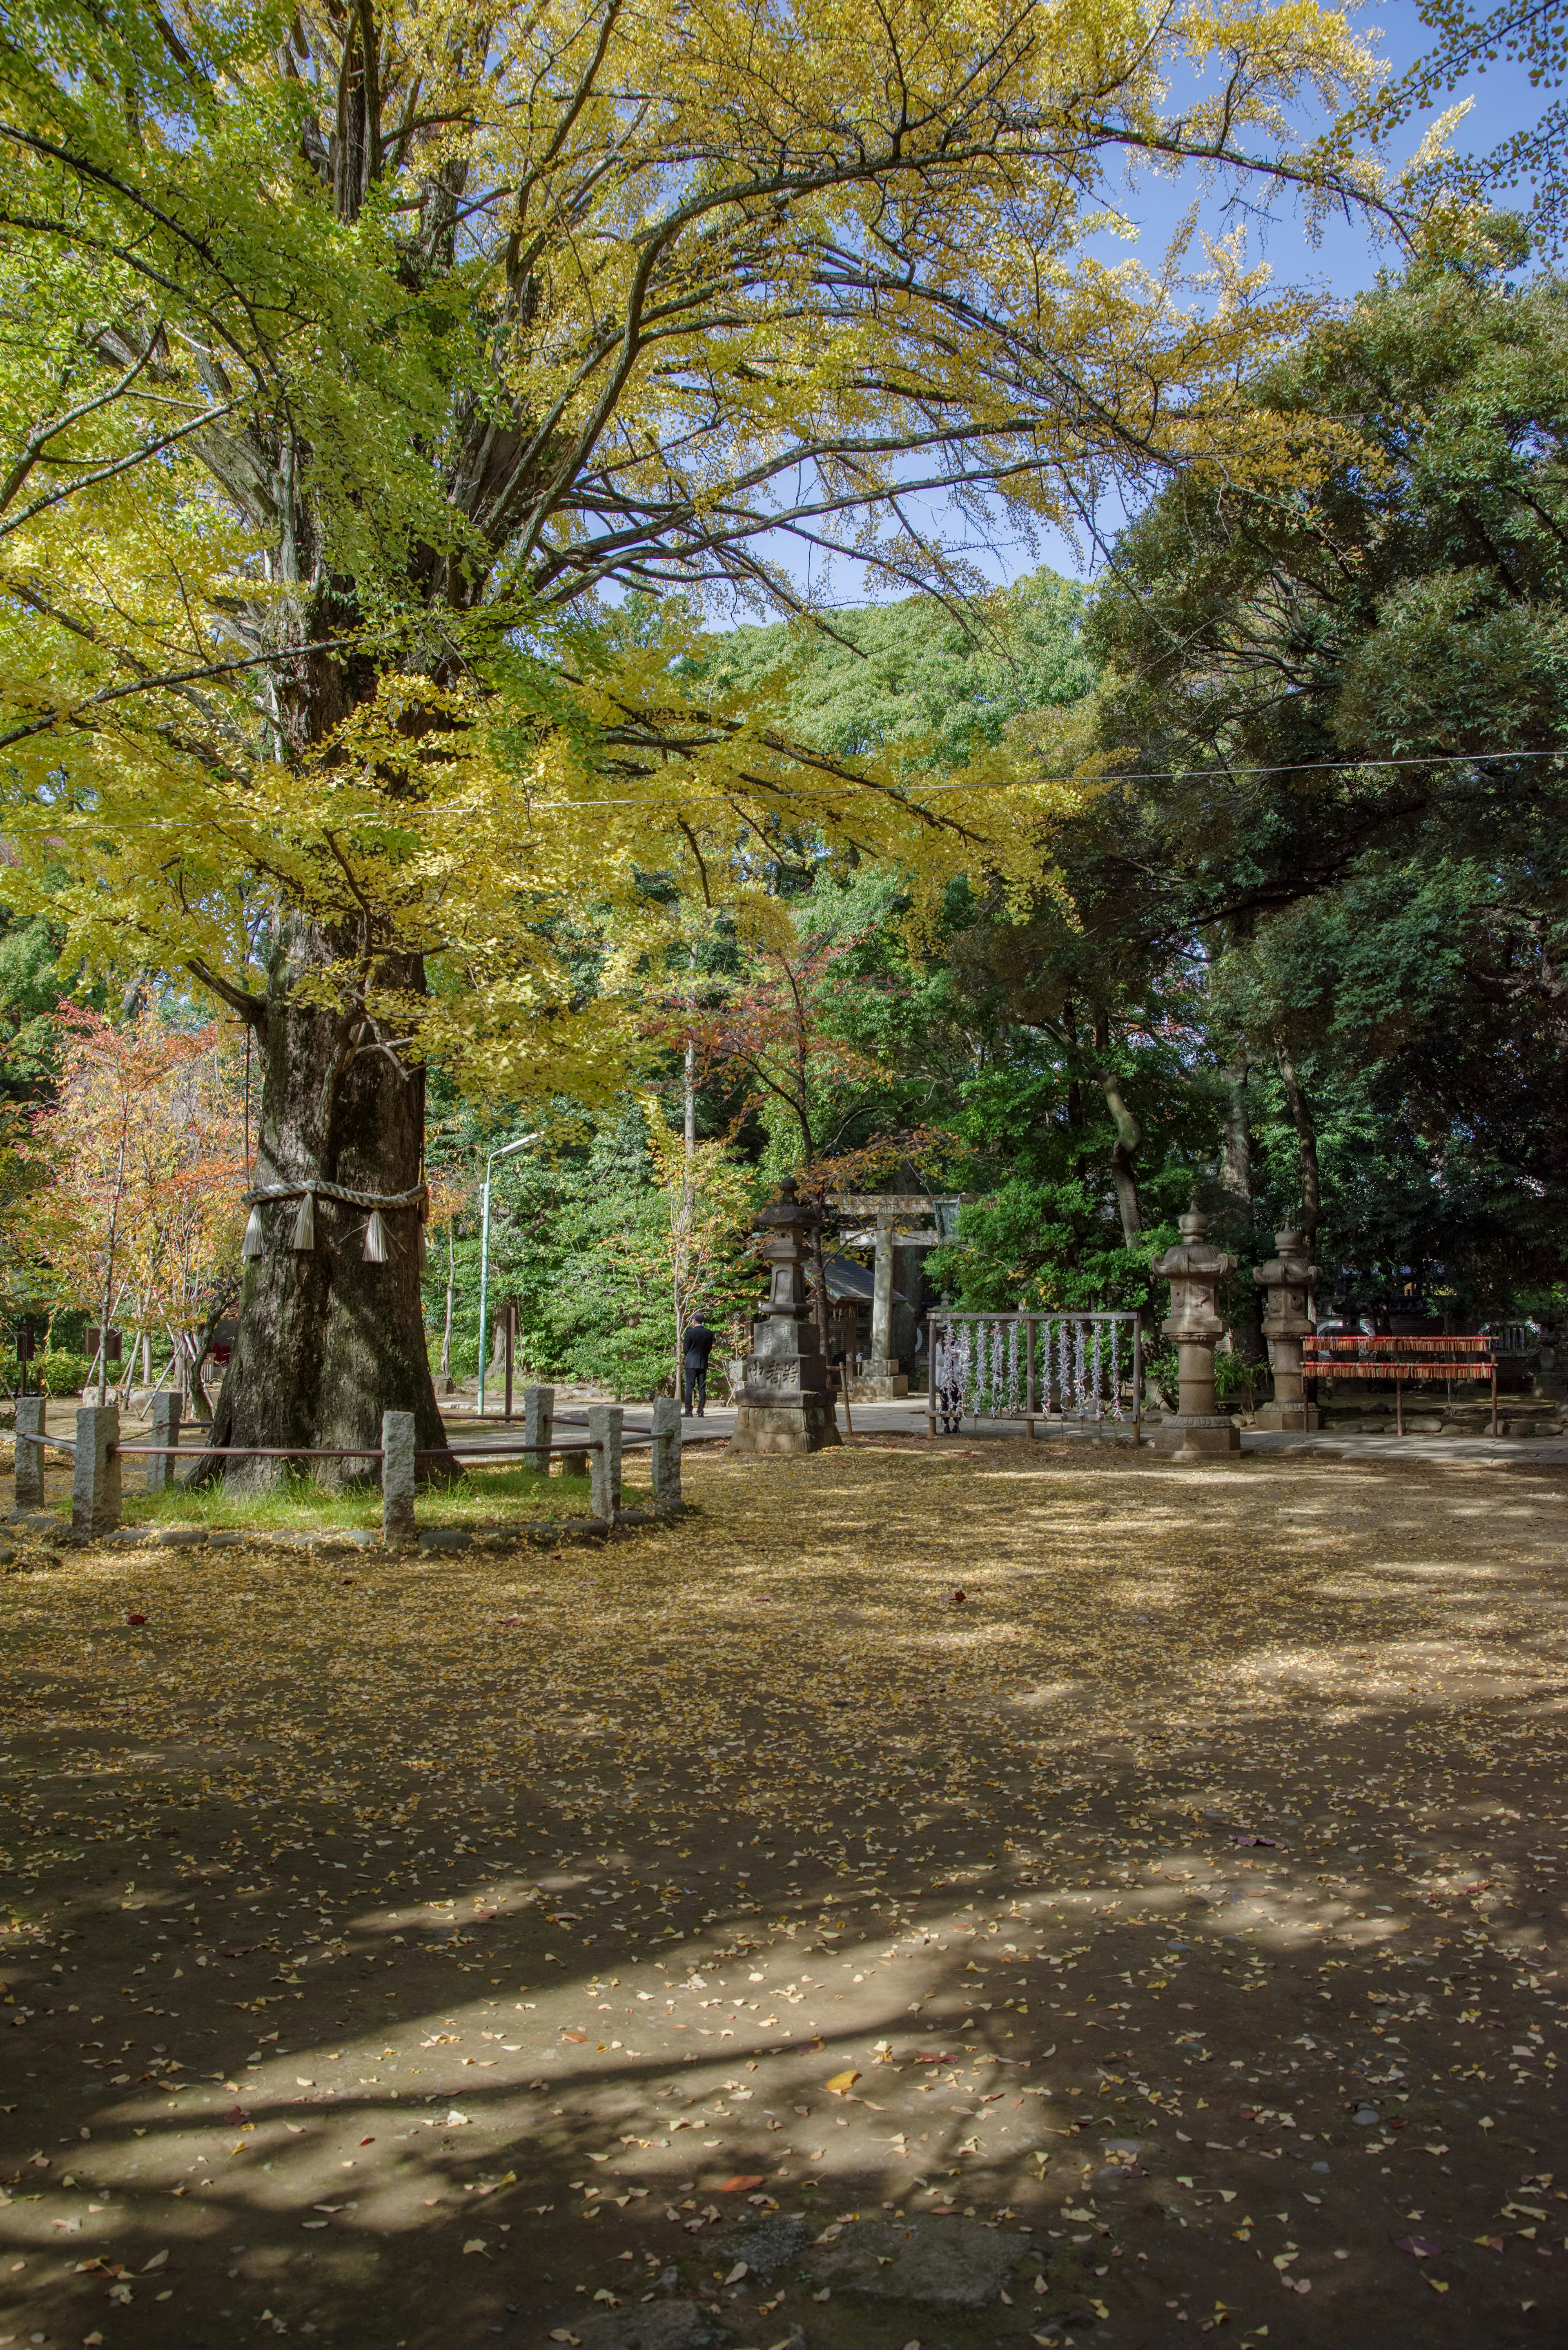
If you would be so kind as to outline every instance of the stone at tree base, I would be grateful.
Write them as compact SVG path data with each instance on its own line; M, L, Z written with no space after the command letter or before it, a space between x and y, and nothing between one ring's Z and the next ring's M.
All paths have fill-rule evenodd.
M758 1219L769 1234L762 1253L769 1269L769 1295L753 1326L753 1347L745 1360L742 1397L729 1449L737 1452L799 1454L840 1443L828 1375L804 1279L807 1237L821 1220L799 1203L793 1179L784 1180L778 1201Z
M1088 2324L1094 2318L1093 2296L1101 2290L1106 2280L1096 2280L1078 2248L1061 2244L1051 2251L1044 2272L1046 2290L1044 2296L1030 2295L1035 2310L1042 2316L1064 2324Z
M808 2230L799 2219L777 2214L746 2222L725 2241L726 2256L744 2260L753 2274L764 2280L804 2251L808 2240Z
M40 1436L45 1432L46 1399L42 1397L18 1398L16 1408L15 1480L15 1505L17 1511L41 1508L44 1502L44 1447L21 1440L26 1430Z
M582 2317L573 2314L571 2330L584 2350L716 2350L739 2339L716 2314L693 2301L667 2301ZM780 2337L770 2334L770 2343Z
M977 2310L986 2305L1004 2284L1022 2248L1020 2241L974 2220L923 2219L899 2222L851 2223L836 2243L814 2250L810 2264L817 2282L873 2299L918 2302L934 2308Z
M78 1540L99 1540L119 1527L121 1510L121 1463L119 1452L119 1414L116 1405L83 1407L76 1412L76 1449L71 1532Z

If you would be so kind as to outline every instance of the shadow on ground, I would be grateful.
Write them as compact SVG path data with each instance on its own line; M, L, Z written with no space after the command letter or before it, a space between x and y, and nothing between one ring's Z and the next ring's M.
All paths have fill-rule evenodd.
M1550 1473L1260 1459L1215 1469L875 1440L800 1464L689 1463L697 1516L604 1555L329 1564L279 1551L86 1555L0 1583L14 1825L6 1981L0 2341L219 2344L241 2328L356 2345L576 2339L597 2349L1028 2342L1171 2343L1207 2327L1272 2349L1394 2325L1401 2341L1529 2343L1562 2335L1568 2210L1557 2099L1563 1593L1560 1482Z

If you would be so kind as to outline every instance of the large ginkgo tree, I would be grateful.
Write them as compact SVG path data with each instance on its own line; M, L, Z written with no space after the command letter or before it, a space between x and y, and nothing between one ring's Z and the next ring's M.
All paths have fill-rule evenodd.
M787 606L806 550L966 590L921 518L981 505L1024 529L1085 515L1108 484L1191 463L1304 473L1311 434L1234 397L1258 357L1303 328L1314 305L1179 227L1158 270L1116 257L1111 197L1131 172L1207 171L1245 198L1390 210L1375 167L1328 130L1303 145L1291 126L1354 113L1374 79L1368 55L1333 8L1114 0L326 0L288 6L36 3L9 8L0 37L0 785L12 899L53 907L83 958L171 973L214 995L251 1033L262 1078L244 1310L213 1440L234 1446L367 1444L384 1406L414 1409L424 1445L441 1444L416 1282L427 1063L513 1100L607 1083L619 1053L612 988L585 996L577 946L608 922L651 926L670 889L717 898L749 879L771 833L896 858L917 879L989 866L1026 885L1061 798L990 755L944 777L913 746L855 762L796 745L763 700L702 690L671 613L727 594Z

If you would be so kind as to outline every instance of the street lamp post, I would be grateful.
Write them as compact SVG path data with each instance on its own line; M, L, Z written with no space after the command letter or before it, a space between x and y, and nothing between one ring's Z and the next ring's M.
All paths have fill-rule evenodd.
M513 1157L538 1139L537 1134L526 1134L488 1154L483 1192L481 1281L477 1416L483 1417L485 1385L487 1326L488 1250L491 1203L492 1169L496 1160Z

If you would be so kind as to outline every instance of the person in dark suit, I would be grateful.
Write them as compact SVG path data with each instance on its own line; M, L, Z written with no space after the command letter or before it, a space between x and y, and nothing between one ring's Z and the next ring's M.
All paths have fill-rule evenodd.
M682 1416L692 1416L694 1402L696 1417L704 1417L708 1365L714 1341L714 1332L705 1324L700 1308L697 1316L686 1328L683 1343Z

